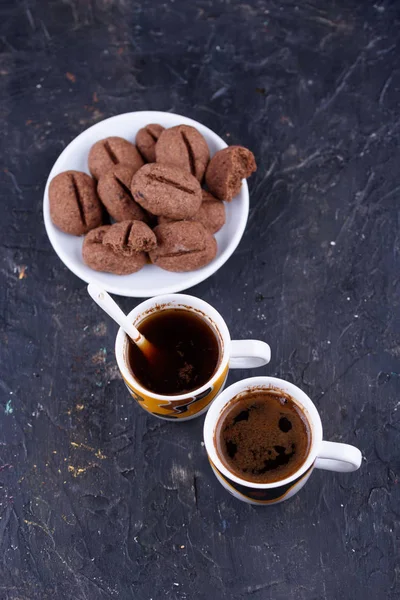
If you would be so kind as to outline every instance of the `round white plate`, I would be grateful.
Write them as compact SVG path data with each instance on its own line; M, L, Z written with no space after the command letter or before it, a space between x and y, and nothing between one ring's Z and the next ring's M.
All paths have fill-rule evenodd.
M241 240L247 221L249 209L249 198L247 182L243 181L240 193L229 203L225 203L226 211L226 223L216 235L218 250L216 258L206 266L198 270L185 273L168 272L154 265L147 265L137 273L121 276L93 271L83 262L82 255L83 237L72 236L62 232L53 224L50 218L48 191L49 183L54 176L63 171L72 169L89 173L87 159L91 147L96 141L109 136L120 136L133 142L139 129L150 123L158 123L167 128L181 124L192 125L200 131L208 143L211 155L228 145L218 135L203 125L189 118L171 113L152 111L144 111L121 114L107 119L94 125L75 138L63 151L52 168L46 184L43 207L45 227L52 246L59 257L72 272L86 282L95 282L111 293L129 297L148 297L163 294L174 293L184 290L201 282L216 272L230 257Z

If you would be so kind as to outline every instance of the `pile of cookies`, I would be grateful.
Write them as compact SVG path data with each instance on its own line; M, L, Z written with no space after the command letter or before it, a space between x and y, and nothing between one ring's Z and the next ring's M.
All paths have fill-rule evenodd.
M257 169L253 153L243 147L232 146L219 151L211 159L207 142L196 128L183 124L165 130L160 124L149 124L137 133L135 144L120 137L109 137L96 142L89 151L88 164L92 177L80 171L65 171L53 178L49 187L50 215L54 224L65 233L78 236L85 235L82 252L84 262L94 270L124 275L136 272L149 262L169 271L182 272L195 270L206 265L216 256L217 244L214 235L225 223L225 210L224 201L229 202L239 193L242 179L250 176ZM204 179L208 191L200 187Z

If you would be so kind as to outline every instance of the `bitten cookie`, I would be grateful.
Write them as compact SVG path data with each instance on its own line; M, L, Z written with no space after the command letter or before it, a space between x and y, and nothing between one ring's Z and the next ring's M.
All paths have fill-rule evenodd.
M148 252L157 246L157 241L154 232L144 223L140 221L124 221L112 225L105 234L102 243L112 249L115 253L119 253L125 256L129 256L136 252Z
M200 181L202 181L210 157L208 145L203 136L193 127L186 125L181 125L163 130L156 145L156 159L157 163L173 165L188 172Z
M217 245L215 240L211 233L198 222L192 221L182 221L178 222L165 223L157 226L154 230L157 240L157 248L151 251L149 254L152 263L168 271L181 272L185 272L198 269L206 265L215 258L217 250Z
M144 209L157 216L163 215L177 220L189 218L199 210L202 199L200 184L193 176L186 172L174 167L155 163L144 165L133 177L131 184L131 191L134 198Z
M66 233L79 236L85 234L90 230L101 225L103 216L102 207L96 192L95 183L92 178L85 173L71 170L60 173L52 179L49 186L49 193L50 215L53 222L57 227Z
M149 124L143 128L138 131L135 142L138 149L140 153L146 162L150 163L156 161L156 155L155 150L156 144L161 134L165 128L158 124Z
M89 153L88 162L89 169L93 177L99 179L104 173L115 165L121 163L131 165L136 172L144 163L135 145L120 137L108 137L97 142L92 146Z
M202 203L198 212L188 220L201 222L200 223L212 233L215 233L221 229L224 224L226 219L224 203L213 196L208 192L202 189ZM163 216L159 216L158 219L158 224L172 222L173 220Z
M146 264L147 258L145 252L135 252L126 257L120 253L116 253L108 246L102 243L105 236L110 230L112 226L101 226L89 232L86 236L83 243L82 254L84 262L91 268L97 271L107 272L119 275L127 275L138 271Z
M134 174L137 170L133 165L117 164L99 178L97 190L100 199L110 215L116 221L133 220L148 221L148 217L146 213L133 198L130 188L131 181Z
M211 193L221 200L230 201L239 193L243 178L248 178L252 173L256 171L257 167L253 153L244 147L238 146L231 146L217 152L210 161L206 173L206 183Z

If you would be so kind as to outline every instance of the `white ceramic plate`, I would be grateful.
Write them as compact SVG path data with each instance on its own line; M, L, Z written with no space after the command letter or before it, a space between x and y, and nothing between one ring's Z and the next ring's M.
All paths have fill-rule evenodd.
M72 272L86 282L95 282L111 293L129 297L146 297L182 291L201 282L216 272L230 257L241 240L247 221L249 209L249 198L247 182L243 181L240 193L231 203L226 203L226 222L222 229L215 235L218 245L217 257L206 266L198 270L185 273L175 273L166 271L154 265L147 265L137 273L121 276L93 271L82 261L82 250L83 238L66 234L55 227L50 218L48 192L49 182L54 176L63 171L72 169L89 173L87 159L91 147L96 141L109 136L119 136L134 142L137 131L148 123L158 123L167 128L181 124L187 124L196 127L206 139L212 156L217 151L228 146L219 136L203 125L189 118L171 113L152 111L143 111L122 114L107 119L94 125L75 138L63 151L52 168L46 184L43 207L45 227L52 246L59 257Z

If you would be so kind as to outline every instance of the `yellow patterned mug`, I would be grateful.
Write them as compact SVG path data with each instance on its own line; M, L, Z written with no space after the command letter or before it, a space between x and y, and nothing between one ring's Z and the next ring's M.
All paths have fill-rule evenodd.
M115 347L117 363L129 392L142 408L157 417L169 420L188 420L196 417L205 412L210 404L223 389L230 368L237 368L242 369L260 367L270 362L270 346L264 342L257 340L231 340L228 328L222 316L210 305L204 301L192 296L183 294L170 294L155 297L145 301L132 310L128 316L134 325L138 326L142 320L156 312L171 309L179 309L191 311L204 318L211 327L218 338L221 350L218 367L216 371L209 381L197 389L187 393L173 396L156 394L144 388L135 378L129 366L128 357L128 338L121 328L118 332Z

